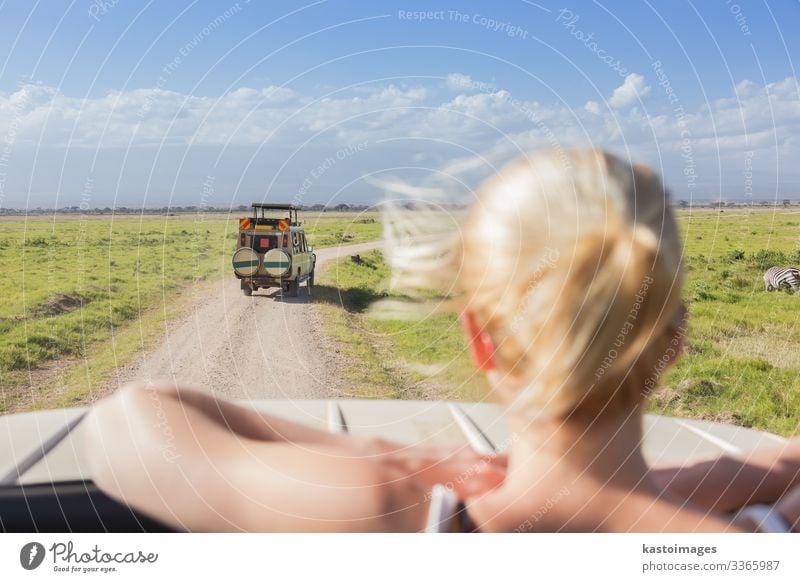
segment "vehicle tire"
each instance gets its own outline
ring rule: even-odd
[[[299,279],[294,279],[288,283],[289,293],[290,297],[299,297]]]
[[[307,293],[309,297],[311,296],[314,283],[314,271],[312,270],[307,280]]]

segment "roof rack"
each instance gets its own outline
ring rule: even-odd
[[[256,225],[263,224],[277,224],[276,220],[272,218],[267,218],[266,211],[287,211],[289,215],[288,220],[292,226],[299,226],[298,213],[299,208],[293,204],[283,203],[251,203],[253,214],[253,220]]]
[[[252,203],[251,206],[253,208],[257,208],[273,210],[292,210],[296,211],[300,209],[293,204],[283,203]]]

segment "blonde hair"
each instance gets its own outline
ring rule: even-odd
[[[397,282],[436,287],[454,298],[460,308],[471,312],[477,325],[494,340],[496,373],[516,391],[515,404],[535,414],[553,416],[629,409],[644,400],[644,387],[653,383],[664,368],[664,354],[669,351],[680,312],[682,281],[678,233],[666,190],[654,172],[599,150],[537,152],[511,163],[481,188],[455,238],[407,245],[392,240],[387,246]]]

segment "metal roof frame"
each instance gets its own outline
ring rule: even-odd
[[[265,209],[270,210],[289,210],[298,211],[300,208],[292,204],[286,203],[252,203],[251,206],[253,208]]]

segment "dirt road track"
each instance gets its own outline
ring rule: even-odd
[[[250,399],[279,398],[324,398],[338,396],[343,387],[338,372],[343,363],[331,342],[322,333],[319,318],[310,307],[306,286],[301,286],[299,298],[282,298],[278,289],[262,290],[250,297],[245,297],[232,273],[211,286],[209,292],[196,300],[188,317],[180,321],[171,323],[157,346],[131,365],[120,368],[109,389],[113,389],[130,381],[165,379],[207,389],[220,396]],[[373,242],[317,250],[317,269],[333,259],[380,247],[381,242]]]

